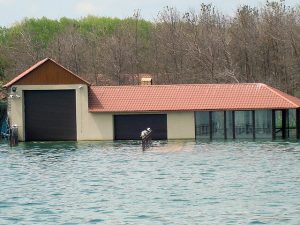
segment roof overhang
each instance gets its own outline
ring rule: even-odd
[[[136,113],[182,111],[217,111],[232,110],[236,111],[243,110],[293,109],[300,108],[300,99],[296,98],[278,90],[261,83],[247,83],[243,84],[194,84],[172,85],[155,85],[119,86],[91,86],[89,90],[89,111],[94,113],[99,112],[128,113]]]
[[[22,73],[20,74],[10,81],[3,86],[4,88],[8,88],[14,85],[18,84],[18,82],[24,79],[28,76],[34,71],[38,68],[42,66],[47,62],[51,62],[55,64],[57,66],[61,68],[66,71],[80,81],[80,82],[89,86],[90,84],[89,82],[83,79],[71,71],[67,69],[53,60],[49,58],[46,58],[38,62]]]

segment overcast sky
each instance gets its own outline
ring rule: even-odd
[[[142,17],[148,19],[152,19],[156,17],[159,11],[163,9],[166,6],[175,6],[178,10],[183,11],[193,8],[198,10],[201,3],[212,3],[222,12],[229,15],[233,14],[237,7],[242,4],[247,4],[253,6],[261,6],[266,0],[0,0],[0,26],[9,26],[26,17],[30,17],[39,18],[44,16],[53,19],[57,19],[62,17],[79,18],[89,15],[104,16],[124,18],[125,17],[131,16],[136,9],[140,9]],[[299,0],[286,0],[286,3],[293,6],[297,4],[299,5]]]

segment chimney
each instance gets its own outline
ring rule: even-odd
[[[141,85],[152,85],[152,78],[147,77],[143,77],[142,79],[141,77]]]

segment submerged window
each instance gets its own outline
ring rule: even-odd
[[[236,138],[253,138],[253,131],[254,127],[253,126],[252,111],[236,111],[235,114],[235,134]]]
[[[274,110],[274,120],[272,123],[272,117],[273,115],[272,110],[265,110],[233,111],[195,112],[196,129],[196,138],[209,139],[209,138],[216,139],[250,139],[254,138],[258,139],[271,138],[274,133],[278,137],[285,137],[292,138],[296,137],[296,110]]]
[[[282,121],[283,115],[282,110],[276,110],[274,116],[275,116],[274,121],[275,119],[275,125],[274,130],[275,134],[275,138],[279,137],[282,138],[283,134],[282,130],[283,120]]]
[[[295,138],[297,137],[296,130],[296,110],[294,109],[285,109],[283,110],[275,110],[274,116],[275,116],[274,120],[275,128],[274,127],[275,138]]]
[[[215,139],[224,138],[224,113],[223,111],[221,112],[212,112],[212,138],[217,138]]]
[[[255,112],[255,134],[256,138],[272,138],[272,111],[270,110],[258,110],[256,111]]]
[[[204,139],[210,138],[209,120],[209,112],[195,112],[196,128],[196,138],[206,138]]]
[[[217,139],[224,138],[224,113],[223,111],[221,112],[197,112],[195,113],[196,123],[196,137],[198,138],[202,138],[207,139],[212,138]]]
[[[297,134],[296,136],[296,109],[290,109],[288,110],[287,111],[287,118],[286,116],[287,122],[286,121],[287,126],[287,137],[290,138],[296,138]]]
[[[226,138],[228,139],[232,139],[233,137],[233,124],[234,126],[233,119],[233,113],[235,112],[231,111],[226,111]]]

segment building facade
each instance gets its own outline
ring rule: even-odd
[[[5,85],[9,93],[9,108],[8,113],[11,125],[18,125],[19,139],[23,141],[91,140],[125,140],[140,139],[140,132],[150,126],[153,131],[153,139],[253,139],[300,138],[300,99],[286,94],[264,84],[210,84],[156,85],[116,86],[92,86],[86,81],[49,58],[39,62]]]

